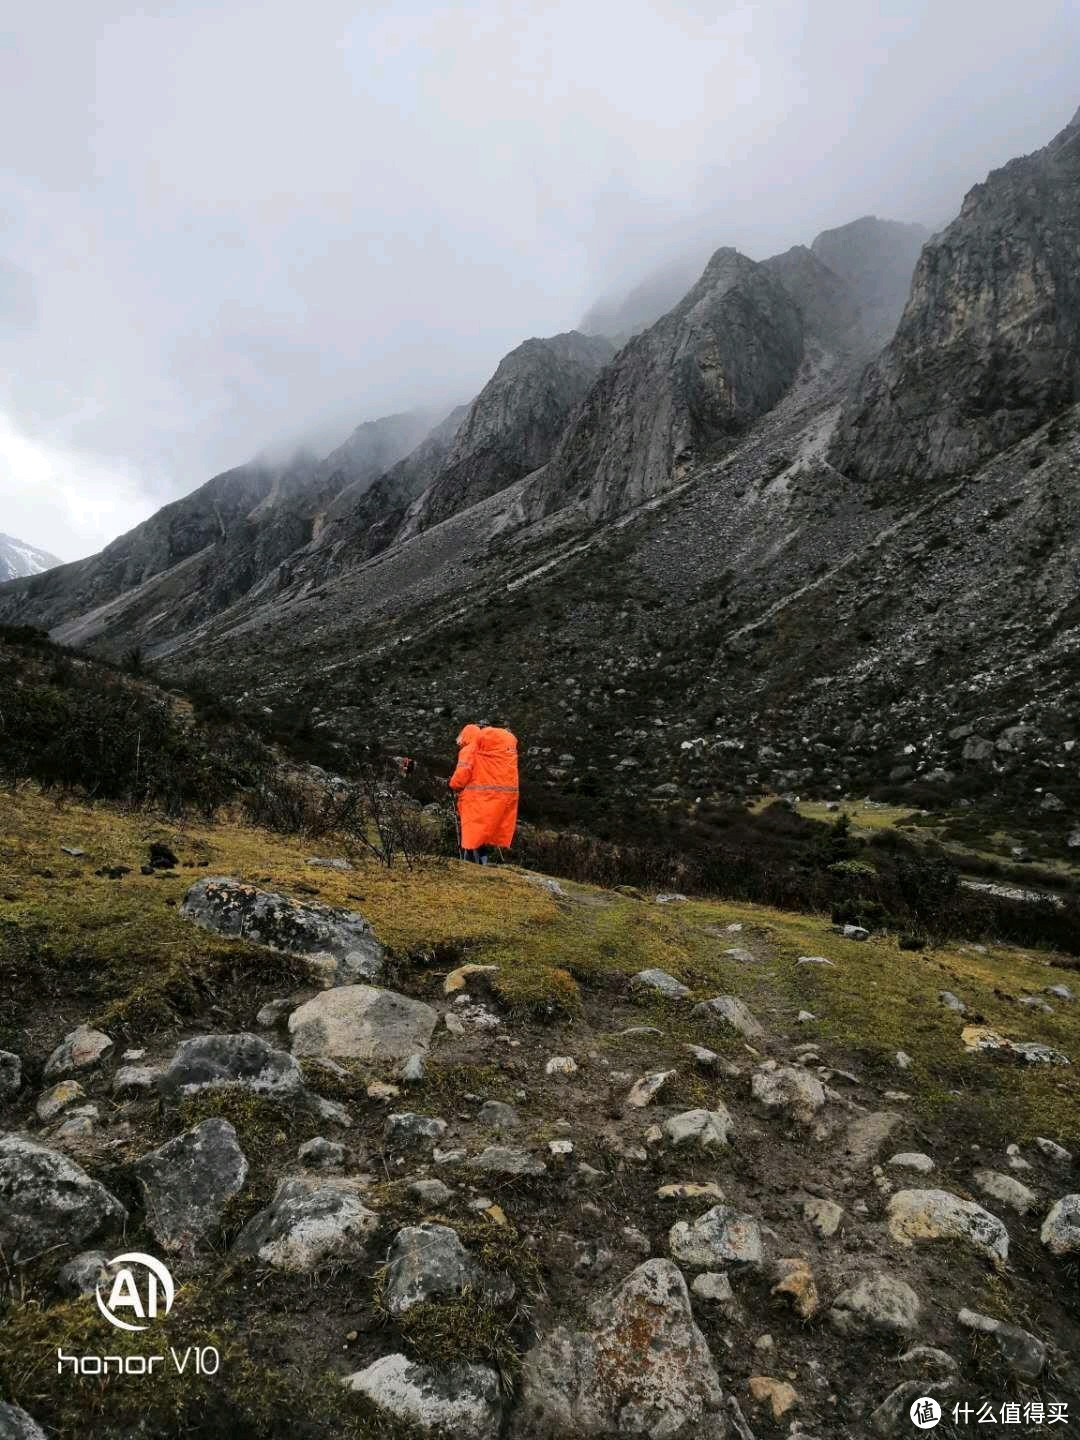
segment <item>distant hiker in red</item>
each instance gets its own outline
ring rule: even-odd
[[[459,756],[457,766],[448,784],[457,795],[463,859],[486,865],[489,847],[510,847],[515,831],[519,798],[517,739],[508,729],[467,724],[458,737]]]

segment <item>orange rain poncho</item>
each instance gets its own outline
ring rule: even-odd
[[[458,737],[459,756],[457,766],[449,782],[451,789],[458,793],[458,808],[461,825],[461,846],[467,851],[484,846],[508,847],[512,842],[516,825],[518,805],[518,765],[516,736],[505,729],[467,724]]]

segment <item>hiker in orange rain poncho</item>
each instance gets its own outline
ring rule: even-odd
[[[516,825],[518,805],[518,762],[516,737],[507,729],[467,724],[458,737],[459,756],[457,766],[448,783],[457,796],[457,806],[460,819],[460,842],[464,859],[486,865],[488,847],[508,847],[512,842]]]

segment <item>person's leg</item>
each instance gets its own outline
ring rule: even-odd
[[[478,861],[482,865],[487,865],[490,847],[485,845],[480,847],[477,852]]]

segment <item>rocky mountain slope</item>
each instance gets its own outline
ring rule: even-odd
[[[140,631],[129,638],[132,645],[152,645],[236,601],[318,532],[326,508],[341,491],[361,492],[415,445],[431,427],[433,417],[419,411],[364,423],[331,455],[322,460],[300,453],[287,463],[252,462],[217,476],[191,494],[167,506],[97,555],[31,579],[22,590],[10,592],[10,613],[19,623],[32,616],[34,623],[50,626],[74,612],[91,617],[91,626],[109,615],[113,604],[136,592],[142,601],[135,608]]]
[[[36,575],[62,564],[55,556],[10,536],[0,534],[0,584],[8,580]]]
[[[833,457],[838,466],[882,488],[898,483],[921,486],[967,473],[1080,400],[1080,111],[1071,124],[1042,151],[1010,162],[968,193],[958,219],[924,248],[915,273],[911,296],[894,339],[863,377],[857,400],[847,414]]]
[[[899,279],[922,235],[871,219],[761,264],[721,250],[689,295],[601,369],[544,466],[449,514],[422,528],[403,518],[411,502],[421,514],[462,431],[449,420],[428,445],[360,498],[239,598],[186,611],[182,568],[89,612],[78,594],[47,608],[29,581],[0,591],[0,617],[52,622],[59,637],[114,654],[142,642],[166,673],[206,672],[227,694],[308,723],[345,766],[363,744],[444,758],[457,724],[472,714],[509,723],[530,745],[532,804],[615,833],[629,813],[692,824],[711,797],[768,787],[838,794],[857,786],[919,802],[978,801],[1042,832],[1052,854],[1066,860],[1080,811],[1074,755],[1080,732],[1073,680],[1079,643],[1075,565],[1080,546],[1080,414],[1068,400],[1077,358],[1074,230],[1066,224],[1075,196],[1075,124],[1043,151],[995,172],[924,254],[897,337],[851,396],[877,305],[895,304]],[[986,377],[1011,376],[1003,392]]]
[[[165,1436],[380,1440],[575,1440],[592,1437],[861,1440],[910,1434],[912,1401],[935,1396],[954,1435],[952,1407],[1042,1406],[1043,1421],[1015,1421],[1007,1433],[1036,1434],[1049,1413],[1080,1404],[1080,1313],[1073,1273],[1080,1250],[1080,1111],[1069,1075],[1080,1045],[1074,962],[994,945],[899,951],[894,936],[844,937],[821,918],[575,886],[532,873],[429,861],[395,869],[230,824],[198,825],[73,803],[62,809],[24,787],[0,818],[0,1236],[5,1259],[0,1348],[0,1432],[24,1440],[165,1440]],[[117,1255],[137,1250],[164,1261],[177,1285],[169,1312],[133,1334],[112,1327],[94,1299],[111,1296]],[[132,1369],[146,1352],[165,1357],[152,1387]]]

